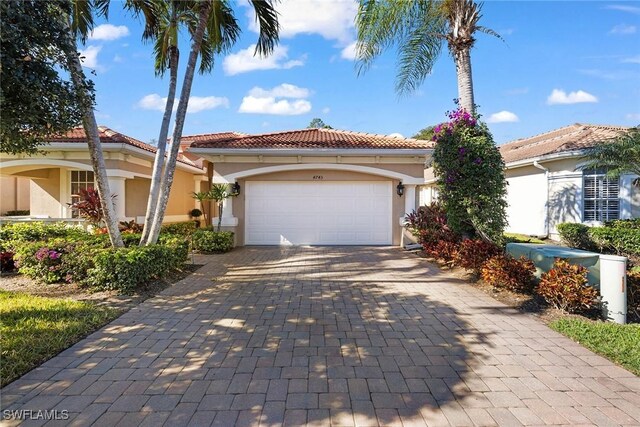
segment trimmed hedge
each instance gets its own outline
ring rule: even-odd
[[[230,251],[234,246],[234,233],[229,231],[215,231],[211,229],[201,229],[193,232],[192,240],[193,248],[196,250],[207,253],[222,253]]]
[[[54,223],[46,224],[42,222],[20,222],[16,223],[3,224],[0,228],[0,246],[4,246],[5,242],[16,241],[38,241],[47,240],[53,238],[62,238],[76,240],[89,239],[93,235],[78,227],[70,227],[63,223]]]
[[[185,221],[187,222],[182,222],[167,224],[161,226],[160,234],[171,234],[183,236],[187,237],[192,235],[196,230],[195,221]]]
[[[557,226],[558,231],[563,242],[568,246],[586,250],[599,250],[606,253],[613,253],[633,258],[640,257],[640,220],[636,219],[630,220],[620,220],[610,221],[601,227],[589,227],[582,224],[564,223]]]
[[[112,248],[101,251],[96,254],[94,261],[95,266],[88,272],[86,283],[95,288],[103,290],[116,290],[122,293],[129,293],[152,280],[160,277],[177,266],[178,262],[174,254],[174,249],[168,246],[160,245],[151,245],[143,247],[121,248]]]

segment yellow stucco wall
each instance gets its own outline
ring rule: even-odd
[[[2,215],[8,211],[19,210],[29,210],[30,186],[29,179],[12,176],[4,176],[0,178],[0,215]]]

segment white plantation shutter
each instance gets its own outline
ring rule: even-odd
[[[589,169],[584,171],[583,176],[583,221],[605,221],[619,218],[620,203],[619,198],[619,179],[615,178],[608,178],[604,169]]]

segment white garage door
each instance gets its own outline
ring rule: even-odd
[[[247,245],[388,245],[392,243],[392,186],[390,181],[368,182],[259,182],[246,182],[245,205],[245,239]]]

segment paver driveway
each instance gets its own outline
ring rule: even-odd
[[[242,248],[225,255],[206,257],[207,265],[190,277],[133,310],[2,390],[3,409],[68,410],[72,419],[60,423],[67,425],[243,425],[421,425],[509,425],[559,424],[640,425],[640,379],[547,328],[530,316],[522,315],[421,260],[396,248]]]

